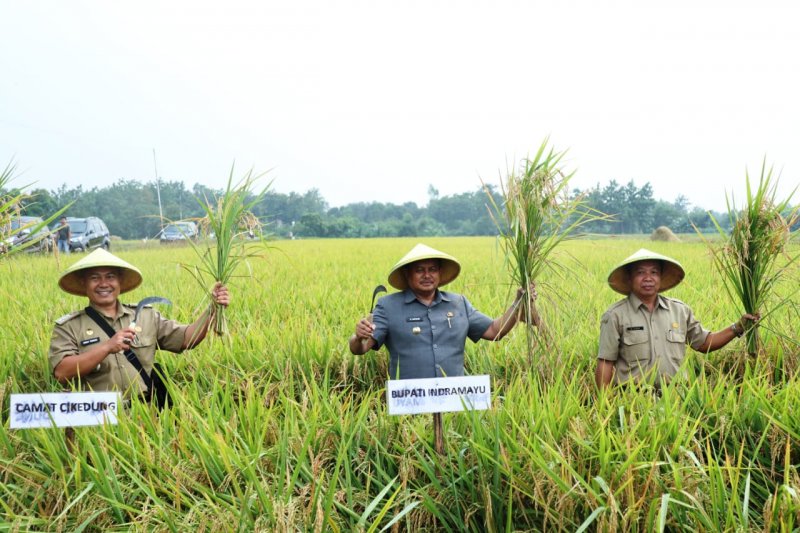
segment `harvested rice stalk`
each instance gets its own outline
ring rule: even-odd
[[[252,257],[260,257],[266,242],[262,238],[262,222],[251,212],[252,208],[260,202],[269,188],[271,182],[259,193],[252,193],[255,182],[266,173],[254,175],[252,169],[238,182],[234,184],[232,167],[228,180],[226,190],[211,202],[208,198],[196,198],[205,215],[199,221],[200,234],[204,237],[198,244],[188,240],[200,259],[199,265],[191,266],[183,265],[195,278],[202,287],[207,287],[209,279],[227,285],[242,264]],[[214,333],[222,336],[227,330],[224,308],[211,303],[207,312],[211,315]],[[256,251],[254,244],[261,244]],[[252,239],[257,239],[257,243],[253,243]]]
[[[559,243],[574,236],[576,230],[590,221],[608,219],[608,215],[592,209],[585,203],[582,196],[570,197],[568,184],[575,171],[566,174],[562,169],[562,160],[566,152],[557,152],[548,146],[549,141],[546,137],[534,157],[523,160],[518,171],[512,168],[501,185],[502,204],[498,204],[485,183],[484,188],[489,199],[489,212],[500,234],[500,239],[513,284],[527,290],[545,269],[562,270],[566,267],[553,260],[551,254]],[[529,360],[532,360],[534,339],[532,327],[537,327],[547,341],[548,335],[531,294],[522,299],[523,304],[520,310],[520,318],[528,323],[527,334]]]
[[[765,313],[767,301],[772,300],[777,284],[787,273],[790,266],[800,257],[800,253],[788,253],[786,245],[792,236],[791,227],[797,223],[800,206],[790,207],[790,201],[796,189],[783,200],[776,199],[779,176],[773,177],[773,168],[766,169],[766,158],[762,163],[758,187],[753,192],[749,174],[746,170],[746,203],[738,210],[732,195],[726,197],[727,210],[731,228],[730,236],[723,230],[713,215],[709,214],[722,239],[721,244],[712,243],[704,239],[712,253],[715,266],[723,279],[726,290],[734,304],[740,305],[746,313],[766,315],[773,312],[787,302],[787,298],[770,305],[769,311]],[[755,357],[760,351],[759,324],[744,324],[748,354]],[[778,262],[779,257],[784,257],[786,261]]]

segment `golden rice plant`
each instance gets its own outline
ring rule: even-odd
[[[75,428],[75,447],[67,448],[62,429],[0,430],[0,531],[223,530],[258,531],[796,531],[800,512],[800,419],[792,409],[800,403],[800,374],[776,382],[767,378],[768,359],[754,360],[751,371],[735,377],[720,363],[730,355],[722,351],[705,356],[686,354],[685,376],[670,383],[659,399],[632,387],[597,397],[593,380],[598,316],[607,307],[608,291],[587,291],[568,277],[550,280],[562,301],[577,302],[569,328],[540,359],[554,370],[545,380],[517,356],[526,341],[515,336],[502,343],[467,344],[465,357],[474,373],[492,373],[492,409],[445,415],[445,455],[434,453],[428,416],[388,417],[385,405],[386,356],[352,357],[342,345],[350,325],[341,315],[357,316],[363,306],[362,279],[381,276],[384,265],[395,261],[396,250],[414,244],[411,239],[371,239],[369,261],[346,260],[363,254],[363,239],[287,240],[280,245],[291,261],[248,261],[254,276],[279,278],[280,283],[253,284],[234,296],[242,327],[227,343],[181,355],[158,354],[168,369],[175,405],[156,416],[150,405],[134,400],[115,426]],[[49,343],[52,320],[74,307],[53,283],[29,283],[29,279],[53,280],[59,271],[49,259],[32,255],[9,262],[0,269],[0,322],[10,325],[0,337],[0,404],[7,406],[11,392],[61,391],[43,359]],[[485,237],[443,238],[437,244],[458,257],[474,257],[471,269],[485,281],[471,288],[476,301],[498,306],[504,298],[493,289],[508,277],[493,249],[498,241]],[[172,266],[195,261],[191,248],[130,245],[128,260],[146,266],[149,290],[161,294],[181,284],[182,272]],[[650,241],[638,238],[568,241],[556,253],[571,253],[593,277],[607,273],[607,257],[617,257]],[[700,269],[708,257],[703,243],[683,242],[683,258],[691,271],[696,315],[715,317],[719,308],[716,272]],[[195,315],[184,306],[206,289],[195,286],[176,294],[177,321]],[[771,320],[786,332],[800,328],[800,315],[783,312]],[[770,357],[800,357],[797,345],[766,344]]]
[[[5,192],[7,188],[14,176],[15,166],[13,162],[9,162],[0,174],[0,247],[9,238],[13,236],[11,233],[11,219],[15,214],[19,215],[19,204],[24,196],[21,194],[10,194]]]
[[[740,210],[736,206],[732,194],[725,197],[731,229],[730,235],[726,233],[711,214],[712,219],[722,239],[721,245],[707,242],[712,252],[715,265],[722,277],[729,297],[747,313],[754,314],[760,313],[764,317],[786,303],[787,299],[772,303],[769,310],[765,304],[772,299],[777,285],[800,254],[787,252],[787,244],[792,236],[791,227],[798,222],[798,206],[791,208],[789,203],[794,191],[783,200],[777,199],[778,176],[773,176],[773,167],[767,168],[765,159],[762,164],[758,187],[753,191],[748,171],[746,174],[746,201]],[[747,348],[749,355],[758,355],[760,348],[758,323],[746,325],[745,331]]]
[[[252,212],[253,207],[259,203],[269,188],[270,182],[258,193],[253,191],[255,184],[266,173],[254,174],[251,168],[240,181],[234,183],[234,171],[232,167],[225,191],[219,196],[210,201],[207,197],[196,199],[203,210],[204,216],[199,221],[200,232],[204,237],[200,243],[189,242],[200,259],[199,265],[185,267],[203,287],[207,286],[209,279],[227,285],[242,264],[251,258],[261,255],[248,244],[248,239],[258,238],[258,243],[264,244],[262,237],[262,223]],[[211,302],[207,311],[212,317],[214,333],[222,336],[227,330],[224,308]]]
[[[562,270],[566,267],[553,259],[552,252],[563,241],[576,235],[576,230],[591,221],[609,218],[604,214],[591,208],[585,203],[583,196],[570,196],[569,182],[575,171],[567,173],[563,169],[562,161],[567,151],[556,152],[545,138],[533,158],[526,158],[521,162],[519,170],[512,168],[501,185],[502,202],[498,204],[484,183],[484,188],[489,199],[489,212],[499,232],[502,246],[513,283],[527,291],[531,283],[536,280],[545,269]],[[520,317],[530,325],[538,327],[547,339],[546,331],[531,294],[522,298]],[[533,344],[532,329],[528,327],[528,357],[532,358]]]

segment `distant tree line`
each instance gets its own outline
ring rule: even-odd
[[[341,237],[447,236],[495,235],[497,231],[487,209],[487,192],[483,189],[442,197],[432,185],[428,191],[428,204],[421,207],[412,202],[398,204],[375,202],[361,202],[330,208],[316,188],[301,194],[268,192],[253,211],[267,226],[267,231],[279,238],[310,237],[336,238]],[[142,183],[134,180],[121,180],[109,187],[85,189],[81,185],[71,189],[64,185],[56,190],[35,189],[24,207],[24,214],[46,217],[74,200],[66,215],[75,217],[98,216],[104,220],[113,235],[126,239],[155,238],[162,225],[159,216],[158,190],[155,182]],[[573,190],[573,197],[582,196],[587,206],[613,216],[613,220],[592,222],[583,229],[588,232],[603,234],[650,234],[656,227],[666,226],[676,233],[694,232],[693,225],[705,232],[714,232],[714,227],[707,211],[698,206],[692,207],[686,197],[680,196],[672,202],[654,199],[650,183],[638,188],[632,181],[624,185],[612,181],[602,187],[598,185],[586,191]],[[160,182],[160,195],[164,221],[201,217],[202,213],[197,198],[212,200],[222,192],[197,184],[190,190],[180,181]],[[727,213],[712,213],[725,230],[729,225]],[[488,188],[499,205],[502,197],[495,188]]]
[[[652,187],[649,182],[639,188],[631,181],[624,186],[613,180],[603,187],[598,185],[586,191],[574,190],[574,196],[583,195],[587,205],[593,209],[613,216],[612,220],[591,222],[584,227],[585,231],[603,234],[648,234],[658,227],[665,226],[675,233],[693,233],[696,227],[703,232],[714,232],[715,228],[707,210],[698,206],[692,207],[686,197],[681,195],[671,202],[653,199]],[[727,230],[730,226],[727,213],[712,212],[711,213],[720,225]]]

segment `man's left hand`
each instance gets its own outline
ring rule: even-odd
[[[741,317],[734,325],[734,330],[739,337],[746,331],[754,326],[759,322],[761,317],[760,313],[751,314],[749,313],[744,313]]]
[[[516,296],[516,300],[520,300],[526,292],[530,295],[531,301],[535,301],[538,297],[538,294],[536,290],[536,284],[534,280],[529,285],[529,286],[527,291],[522,287],[518,288]]]
[[[761,317],[760,313],[750,314],[751,313],[746,313],[742,315],[739,321],[739,325],[744,326],[749,324],[753,325],[759,322]]]
[[[214,286],[211,292],[211,296],[214,303],[221,306],[226,307],[229,305],[230,300],[230,296],[227,287],[220,282],[217,282]]]

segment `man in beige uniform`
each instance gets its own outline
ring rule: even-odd
[[[704,329],[686,303],[659,294],[676,286],[683,280],[685,273],[681,265],[673,259],[645,249],[640,249],[612,270],[607,280],[611,288],[628,297],[612,305],[601,318],[598,360],[595,377],[598,387],[604,387],[613,382],[618,384],[633,380],[638,382],[644,379],[651,382],[658,388],[662,381],[667,382],[676,374],[685,355],[685,345],[689,344],[696,351],[706,353],[722,348],[734,338],[742,335],[747,324],[758,320],[760,316],[746,314],[729,327],[714,333]]]
[[[119,390],[127,397],[144,394],[148,388],[137,370],[126,358],[124,352],[131,348],[149,376],[152,371],[156,349],[179,353],[200,343],[204,338],[210,323],[210,315],[206,312],[191,325],[183,325],[164,318],[150,306],[142,309],[135,329],[130,327],[136,307],[120,304],[118,296],[137,287],[143,282],[141,272],[135,267],[101,248],[99,248],[67,269],[59,280],[60,288],[71,294],[88,297],[89,303],[116,332],[111,338],[83,309],[58,318],[52,334],[49,355],[50,367],[58,381],[64,384],[74,383],[80,388],[98,391]],[[213,301],[225,307],[229,302],[229,294],[226,287],[217,282],[211,293]]]

